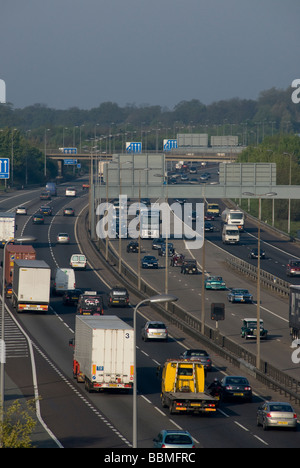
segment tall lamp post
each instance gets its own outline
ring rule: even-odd
[[[243,195],[257,197],[259,202],[258,225],[258,252],[257,275],[257,338],[257,349],[256,362],[256,366],[260,371],[260,312],[260,278],[261,270],[260,266],[261,254],[260,256],[261,248],[260,249],[261,241],[261,197],[273,197],[278,194],[274,192],[270,192],[263,194],[256,194],[249,192],[244,192]]]
[[[134,333],[134,373],[133,396],[133,448],[137,448],[137,381],[136,360],[136,317],[139,307],[145,304],[150,303],[158,303],[175,302],[179,299],[174,295],[162,294],[158,295],[152,296],[138,303],[134,309],[134,319],[133,323]]]
[[[34,242],[37,238],[30,236],[20,236],[22,237],[17,237],[6,242],[3,249],[3,256],[2,279],[2,304],[1,327],[0,353],[1,368],[0,369],[0,393],[1,399],[0,403],[1,421],[3,424],[4,416],[4,391],[5,393],[4,384],[4,367],[6,359],[5,352],[5,338],[4,329],[5,307],[5,258],[6,248],[9,243],[14,242]]]

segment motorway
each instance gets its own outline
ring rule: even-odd
[[[41,417],[50,435],[46,438],[48,445],[69,448],[82,447],[129,448],[132,441],[132,395],[111,393],[89,394],[72,377],[72,350],[69,346],[69,339],[74,336],[75,313],[74,307],[64,307],[60,297],[51,297],[51,311],[45,315],[7,313],[6,325],[12,344],[8,348],[6,371],[9,379],[15,383],[25,397],[32,397],[35,390],[40,396]],[[147,318],[158,318],[157,313],[145,306],[138,315],[137,329],[138,447],[152,448],[152,440],[162,428],[180,428],[189,430],[194,438],[196,447],[257,448],[299,447],[300,433],[273,430],[266,432],[256,425],[256,410],[262,398],[281,398],[250,379],[255,392],[252,404],[237,402],[223,403],[216,414],[208,416],[171,415],[160,404],[160,379],[156,369],[168,358],[179,356],[183,349],[200,345],[168,323],[171,339],[166,343],[143,343],[139,331]],[[53,275],[56,267],[68,266],[71,254],[79,250],[78,243],[86,246],[85,240],[76,236],[75,222],[83,223],[80,213],[86,209],[89,194],[81,190],[78,182],[78,196],[71,200],[64,197],[64,186],[59,186],[58,197],[51,200],[54,215],[46,219],[45,225],[33,225],[31,217],[42,204],[39,199],[39,190],[17,192],[10,196],[4,195],[0,200],[1,211],[14,210],[16,206],[27,204],[29,216],[18,216],[18,235],[25,234],[37,236],[37,240],[34,244],[38,259],[43,259],[51,266]],[[285,300],[262,291],[262,316],[271,339],[261,345],[262,358],[276,362],[279,369],[293,373],[299,380],[299,370],[291,361],[290,339],[287,320],[288,306]],[[249,250],[255,243],[255,226],[248,224],[240,246],[222,247],[220,240],[220,231],[208,235],[206,247],[206,271],[223,276],[228,287],[245,286],[255,295],[255,284],[229,270],[223,261],[224,251],[228,249],[236,255],[247,258]],[[221,332],[237,342],[255,351],[255,342],[244,342],[240,337],[241,318],[255,315],[255,305],[227,304],[226,292],[207,291],[205,299],[207,306],[206,322],[210,324],[210,302],[226,302],[226,320],[220,324]],[[169,267],[169,292],[179,296],[179,303],[190,312],[199,317],[201,308],[201,275],[186,277],[180,274],[180,269]],[[86,271],[76,273],[77,287],[100,290],[104,295],[117,283],[112,275],[90,251],[83,251],[88,255],[89,267]],[[280,239],[276,241],[269,233],[262,231],[262,237],[267,255],[266,266],[274,270],[274,274],[285,277],[284,265],[289,254],[298,255],[296,246]],[[215,367],[208,377],[209,382],[226,374],[237,374],[236,370],[214,353],[210,353]],[[158,272],[143,270],[143,276],[156,287],[158,292],[164,292],[164,259]],[[109,309],[105,306],[105,314],[115,314],[132,325],[132,308]],[[126,253],[127,240],[122,240],[122,256],[135,271],[137,255]],[[54,245],[57,232],[68,232],[71,238],[70,245]],[[73,206],[77,216],[73,218],[62,217],[62,209],[67,206]],[[38,382],[33,386],[30,363],[33,353]],[[29,338],[29,344],[21,335],[12,319],[15,318]],[[152,253],[150,240],[144,240],[142,246],[144,251]],[[184,250],[183,241],[177,239],[174,243],[179,252]],[[201,265],[201,252],[191,251]],[[139,302],[137,297],[131,295],[131,306]],[[111,245],[117,249],[118,241],[114,240]],[[38,444],[45,446],[45,436]],[[20,348],[15,345],[16,341],[20,344]]]

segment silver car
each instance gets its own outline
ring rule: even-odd
[[[68,233],[58,233],[56,239],[57,243],[63,244],[67,244],[71,241],[70,240]]]
[[[195,448],[195,445],[193,441],[192,437],[188,431],[180,430],[161,430],[157,437],[153,439],[154,444],[154,448],[185,448],[183,449],[190,448]]]
[[[265,402],[257,409],[257,424],[258,426],[262,425],[263,429],[266,430],[271,427],[275,427],[292,428],[297,431],[297,415],[294,410],[292,406],[288,403],[284,402]]]
[[[145,341],[153,339],[165,340],[166,342],[168,339],[168,332],[167,328],[163,322],[155,321],[148,321],[146,323],[142,329],[142,339]]]

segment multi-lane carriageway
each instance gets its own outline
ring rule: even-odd
[[[72,350],[69,346],[69,340],[74,335],[75,312],[72,307],[63,307],[59,297],[51,299],[51,311],[45,315],[24,314],[6,313],[6,320],[16,326],[14,320],[20,324],[22,338],[15,339],[26,351],[7,356],[6,373],[6,390],[10,400],[18,392],[27,397],[31,397],[36,393],[40,395],[41,421],[35,434],[35,443],[40,446],[127,448],[131,446],[132,436],[132,395],[108,393],[87,394],[83,387],[74,380],[72,374]],[[160,381],[156,370],[167,358],[179,356],[183,349],[199,346],[190,338],[168,323],[171,337],[168,343],[142,342],[139,331],[147,318],[159,318],[151,308],[144,307],[138,315],[137,332],[138,446],[147,448],[153,445],[152,439],[163,428],[180,428],[189,430],[195,440],[196,447],[260,448],[265,447],[299,447],[300,432],[295,433],[275,430],[264,432],[256,424],[256,410],[262,398],[284,398],[272,393],[249,377],[255,392],[253,403],[230,402],[222,404],[217,413],[210,417],[179,415],[170,416],[160,403]],[[90,250],[82,232],[77,236],[75,226],[84,226],[81,216],[88,203],[88,194],[81,190],[78,182],[78,198],[71,200],[64,197],[64,186],[59,187],[58,197],[51,201],[54,215],[41,226],[33,225],[31,217],[41,204],[38,190],[18,192],[0,199],[1,210],[11,210],[24,203],[28,208],[28,216],[18,217],[18,233],[37,236],[34,246],[40,259],[44,259],[54,271],[56,266],[67,266],[72,253],[81,247],[88,256],[89,264],[87,271],[76,273],[78,287],[98,289],[104,294],[117,282]],[[262,314],[270,335],[270,340],[262,344],[262,352],[268,358],[277,360],[279,368],[288,372],[299,372],[290,359],[290,339],[288,334],[286,301],[262,291]],[[199,314],[201,297],[201,275],[193,277],[182,277],[178,269],[169,268],[169,292],[178,294],[180,303],[191,313]],[[224,276],[228,287],[245,285],[255,295],[255,285],[229,270],[222,261],[222,248],[219,244],[220,232],[214,232],[208,239],[206,250],[206,271]],[[221,324],[221,331],[240,343],[240,324],[243,316],[255,315],[255,305],[226,305],[226,320]],[[264,246],[268,254],[268,261],[279,273],[289,254],[285,251],[297,248],[279,240],[275,254],[268,243]],[[208,381],[226,374],[241,373],[212,352],[214,369],[208,376]],[[234,253],[247,256],[248,249],[255,244],[255,228],[249,224],[241,245]],[[164,263],[157,272],[143,271],[145,278],[156,286],[159,293],[164,291]],[[226,293],[208,291],[206,295],[207,311],[206,321],[209,321],[210,301],[226,301]],[[55,236],[58,231],[68,231],[71,238],[70,246],[55,245]],[[137,256],[126,253],[126,241],[122,241],[122,257],[135,269]],[[116,315],[132,324],[132,308],[113,310]],[[72,205],[76,211],[75,219],[62,217],[62,208]],[[151,252],[151,241],[143,241],[143,251]],[[263,240],[275,242],[271,234],[262,232]],[[133,307],[138,302],[138,298],[133,295],[130,300]],[[255,349],[255,342],[242,343],[251,349]],[[179,244],[175,246],[181,251],[184,246]],[[117,241],[113,241],[111,246],[116,248]],[[105,314],[113,313],[106,308]],[[34,364],[32,373],[32,356]]]

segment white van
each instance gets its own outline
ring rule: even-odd
[[[87,260],[85,255],[81,254],[73,254],[70,259],[70,266],[74,269],[86,269]]]
[[[73,269],[71,268],[57,268],[53,288],[53,294],[63,294],[68,290],[72,290],[76,288],[75,273]]]
[[[239,243],[240,239],[240,233],[238,227],[236,226],[226,225],[226,223],[223,227],[222,234],[222,240],[223,244],[235,244]]]

